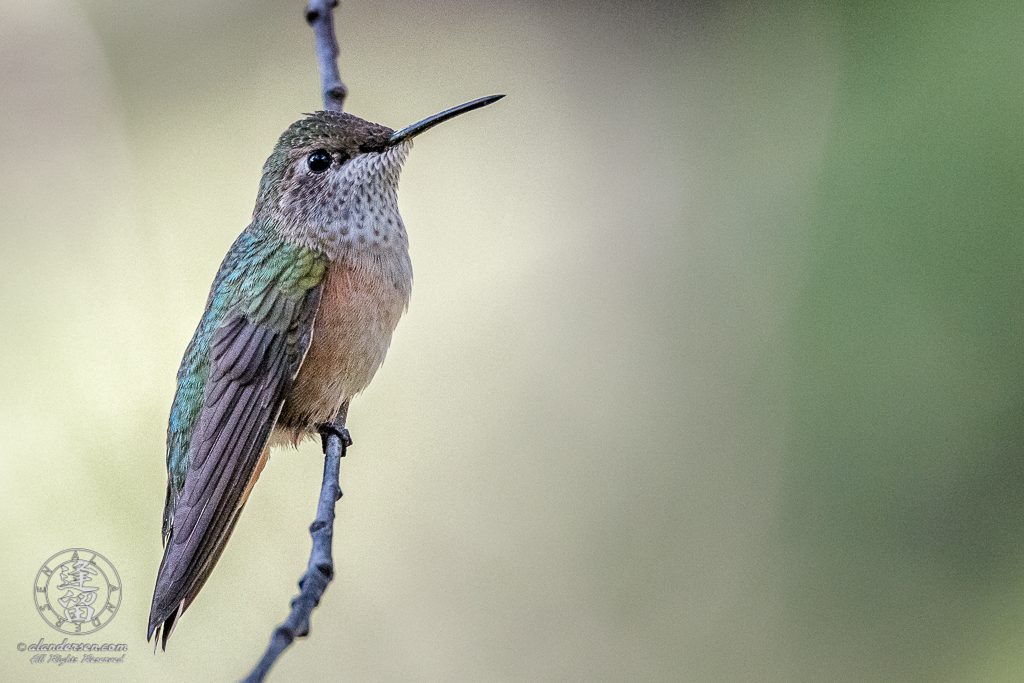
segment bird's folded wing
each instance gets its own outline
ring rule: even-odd
[[[293,380],[311,341],[313,322],[319,301],[320,286],[315,286],[299,300],[267,292],[259,303],[229,313],[211,338],[209,374],[204,391],[203,405],[190,441],[188,471],[174,507],[169,538],[158,576],[150,618],[149,637],[162,624],[164,645],[176,618],[186,609],[202,587],[223,550],[244,502],[242,495],[254,473]]]

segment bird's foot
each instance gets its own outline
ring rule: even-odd
[[[333,435],[338,437],[341,441],[343,447],[341,454],[343,458],[346,454],[346,449],[354,444],[346,427],[339,429],[331,424],[325,424],[318,427],[318,431],[321,437],[323,451],[326,455],[327,450],[328,438]]]

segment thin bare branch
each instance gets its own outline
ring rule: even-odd
[[[310,629],[310,617],[334,576],[334,569],[332,549],[336,502],[342,497],[339,481],[340,459],[346,455],[347,449],[352,443],[345,425],[348,405],[346,401],[331,426],[324,427],[321,431],[325,456],[324,471],[316,518],[310,528],[312,540],[312,550],[306,571],[299,581],[300,594],[291,601],[291,611],[286,621],[274,630],[267,648],[262,658],[243,683],[261,683],[278,658],[293,642],[295,638],[308,636]]]
[[[334,26],[333,12],[337,5],[337,0],[311,0],[305,12],[306,20],[314,30],[321,85],[325,109],[339,112],[343,111],[343,105],[348,89],[341,81],[337,63],[339,52]]]
[[[347,449],[352,443],[345,425],[348,406],[346,401],[341,407],[332,425],[324,426],[321,431],[325,459],[322,486],[315,520],[311,526],[312,548],[307,570],[299,581],[300,594],[291,601],[291,611],[286,621],[275,629],[263,657],[242,683],[261,683],[278,658],[293,642],[295,638],[309,636],[311,615],[335,575],[332,551],[336,501],[342,497],[339,481],[340,459],[346,455]],[[324,104],[326,109],[341,112],[347,92],[345,85],[341,82],[337,62],[339,51],[334,28],[333,13],[338,0],[311,0],[304,17],[314,31]]]

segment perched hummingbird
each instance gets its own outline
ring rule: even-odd
[[[284,132],[264,166],[252,221],[231,246],[215,277],[203,315],[182,360],[168,425],[167,454],[168,481],[163,519],[164,552],[153,596],[147,640],[155,635],[164,648],[176,622],[201,590],[222,552],[273,445],[292,444],[327,427],[350,398],[367,387],[385,357],[394,330],[411,297],[412,271],[406,231],[398,211],[396,193],[401,169],[414,136],[450,118],[501,99],[500,94],[463,104],[396,132],[348,114],[321,110],[293,124]]]

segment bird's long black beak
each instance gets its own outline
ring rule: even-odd
[[[437,125],[463,113],[488,105],[504,97],[503,93],[482,98],[448,109],[395,132],[388,141],[388,146],[393,146],[405,141]]]

